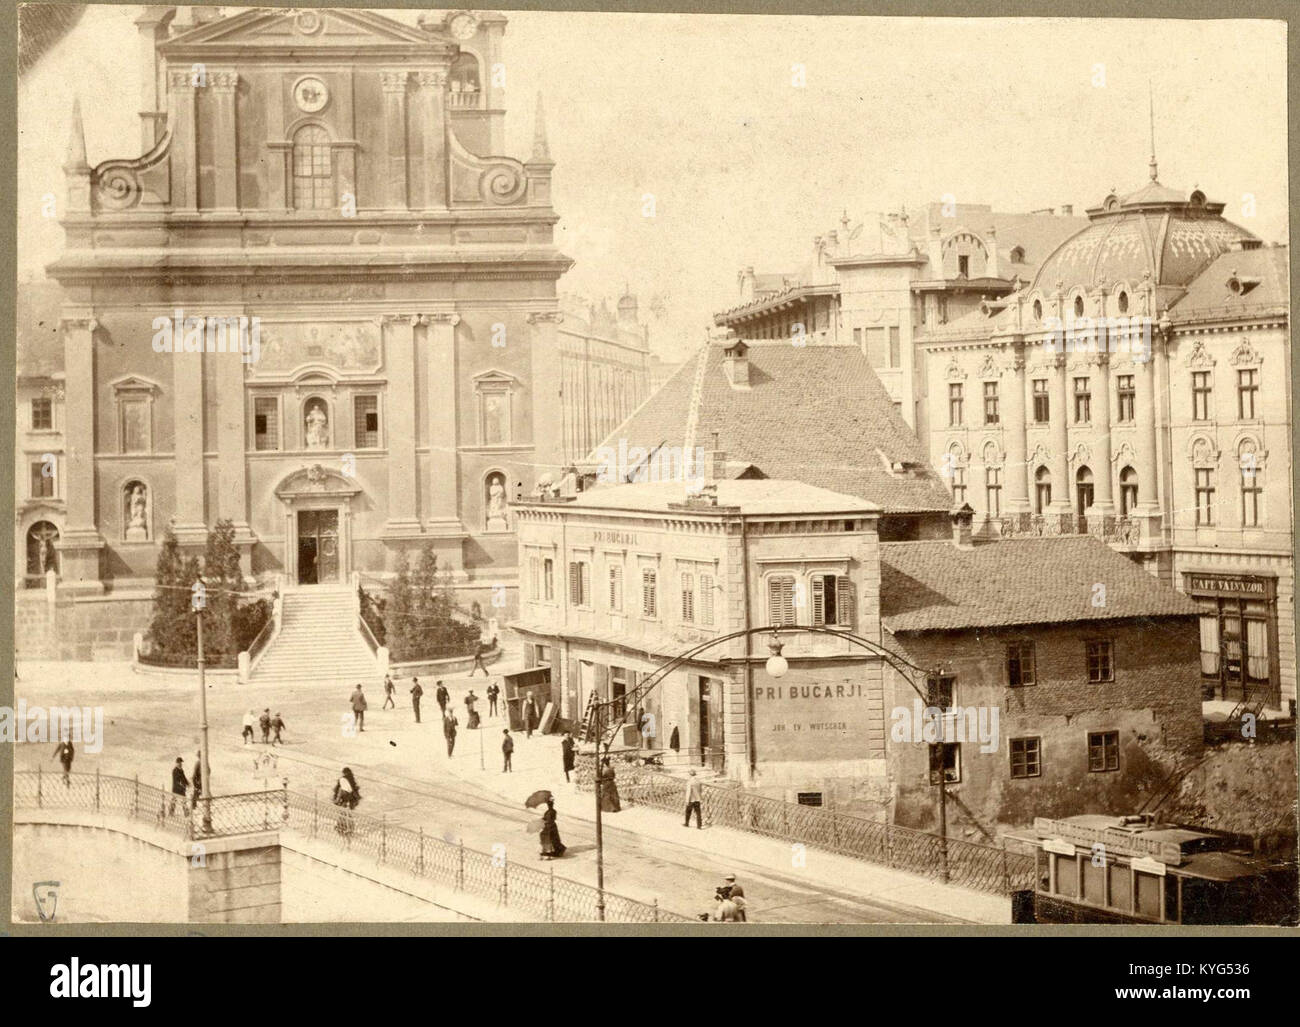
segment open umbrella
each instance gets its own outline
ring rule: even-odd
[[[553,800],[553,793],[548,790],[542,789],[534,792],[526,799],[524,804],[526,808],[535,808]]]

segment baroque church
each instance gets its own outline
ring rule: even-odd
[[[67,421],[59,488],[67,507],[56,544],[62,587],[95,593],[147,583],[169,525],[186,548],[202,546],[207,528],[223,517],[234,522],[245,572],[263,582],[297,586],[382,578],[427,542],[454,572],[462,601],[514,595],[517,573],[512,501],[562,465],[563,408],[557,280],[572,264],[554,245],[550,158],[539,97],[531,157],[503,157],[504,91],[497,78],[506,19],[496,13],[426,12],[415,26],[363,11],[215,10],[148,7],[138,20],[144,64],[141,155],[87,164],[80,112],[75,109],[66,158],[66,249],[47,272],[60,286]],[[645,354],[617,354],[611,376],[641,367],[625,401],[635,404],[645,388]]]

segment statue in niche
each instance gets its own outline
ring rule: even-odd
[[[494,474],[488,479],[486,527],[488,531],[508,531],[508,512],[503,477],[499,474]]]
[[[126,540],[131,541],[148,541],[147,507],[148,501],[146,486],[138,482],[128,487],[127,497]]]
[[[324,449],[329,447],[328,417],[322,402],[313,402],[310,406],[305,417],[306,441],[306,449]]]

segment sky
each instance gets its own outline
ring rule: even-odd
[[[639,296],[656,352],[672,360],[701,343],[713,314],[738,302],[737,271],[749,264],[760,272],[794,271],[811,258],[812,240],[848,215],[918,207],[946,196],[1004,211],[1095,206],[1113,187],[1122,194],[1146,184],[1150,148],[1149,94],[1154,96],[1156,152],[1162,184],[1226,203],[1225,215],[1270,242],[1287,237],[1285,24],[1265,21],[885,18],[506,12],[506,154],[525,160],[531,152],[536,93],[542,92],[552,158],[558,246],[576,262],[559,289],[612,302],[628,287]],[[19,84],[19,275],[36,275],[61,252],[62,230],[41,209],[45,193],[63,198],[62,165],[73,94],[82,98],[89,163],[139,154],[136,7],[93,7]],[[382,12],[413,23],[417,11]]]

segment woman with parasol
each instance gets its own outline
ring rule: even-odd
[[[335,805],[340,807],[340,814],[336,824],[336,830],[341,834],[350,834],[353,829],[353,820],[351,814],[358,804],[361,798],[357,781],[350,767],[344,767],[339,778],[334,787],[332,799]]]
[[[546,808],[540,819],[530,822],[527,830],[539,832],[540,851],[539,858],[548,860],[562,856],[566,849],[560,838],[556,824],[557,817],[552,794],[549,790],[540,790],[529,797],[525,804],[530,809],[545,803]]]

